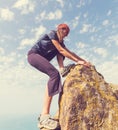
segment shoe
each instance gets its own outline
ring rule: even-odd
[[[69,64],[69,65],[64,67],[60,72],[62,76],[63,77],[64,77],[69,73],[71,68],[76,65],[74,64]]]
[[[48,114],[46,115],[39,115],[41,116],[37,119],[39,120],[38,126],[40,129],[44,128],[49,129],[53,129],[51,130],[58,128],[59,128],[59,122],[50,117],[50,115]]]

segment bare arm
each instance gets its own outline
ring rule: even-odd
[[[79,64],[81,64],[89,67],[90,65],[91,67],[91,63],[88,62],[78,56],[74,53],[70,51],[66,48],[64,48],[60,45],[58,41],[54,40],[52,40],[52,42],[59,52],[59,53],[68,58],[78,63]]]
[[[65,49],[69,52],[79,60],[82,61],[86,61],[80,57],[73,52],[72,52],[66,48]]]
[[[52,40],[52,42],[59,52],[59,53],[68,58],[76,62],[78,62],[78,60],[81,60],[79,59],[75,56],[68,50],[67,49],[62,47],[59,43],[58,41],[54,40]]]

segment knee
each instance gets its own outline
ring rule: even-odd
[[[56,78],[60,78],[60,76],[59,71],[55,69],[55,71],[54,69],[51,73],[51,77]]]

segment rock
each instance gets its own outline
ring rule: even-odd
[[[107,83],[102,75],[96,71],[95,67],[93,66],[90,68],[81,65],[77,65],[72,68],[70,72],[67,76],[64,82],[62,95],[60,96],[59,105],[59,114],[55,115],[55,119],[59,119],[61,129],[55,129],[57,130],[118,130],[118,85],[110,84],[112,83]],[[50,130],[48,129],[41,129],[44,130]]]
[[[76,66],[72,68],[70,72],[67,76],[64,82],[63,91],[63,92],[60,98],[59,119],[61,130],[118,130],[118,90],[113,91],[114,86],[110,84],[105,81],[103,76],[99,73],[96,70],[94,66],[90,68],[80,65],[76,65]]]
[[[54,129],[48,129],[44,128],[40,130],[60,130],[60,128]]]

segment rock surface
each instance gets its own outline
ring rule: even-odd
[[[118,90],[116,89],[113,90],[114,86],[114,85],[107,83],[102,75],[96,71],[95,67],[93,66],[90,68],[81,65],[77,65],[72,68],[70,72],[67,76],[64,82],[63,90],[63,94],[62,94],[60,99],[59,116],[59,120],[61,128],[61,130],[118,130]]]

